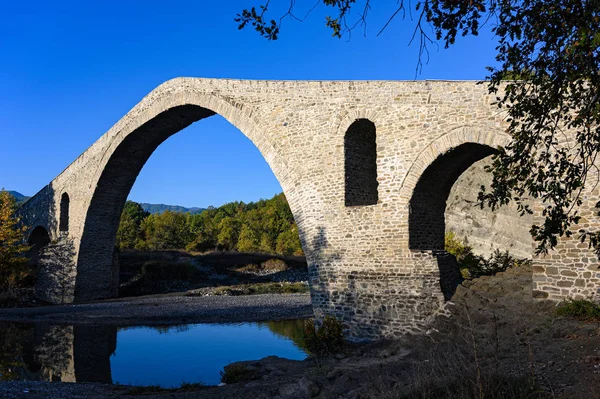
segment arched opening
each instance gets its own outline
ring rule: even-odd
[[[69,231],[69,217],[70,199],[68,193],[63,193],[61,197],[60,208],[59,232],[65,233]]]
[[[446,228],[445,217],[446,204],[452,187],[462,173],[468,169],[475,162],[494,154],[496,150],[488,146],[474,143],[466,143],[452,149],[438,157],[424,172],[419,179],[411,197],[409,219],[409,247],[414,250],[431,251],[444,250],[444,237]]]
[[[45,228],[41,226],[36,226],[32,231],[28,239],[28,244],[38,251],[42,248],[50,243],[50,237],[48,232]]]
[[[36,226],[32,231],[28,239],[28,243],[31,247],[28,252],[28,256],[32,270],[37,270],[37,265],[40,260],[40,256],[43,248],[47,246],[51,241],[48,231],[42,226]]]
[[[344,142],[345,172],[345,206],[359,206],[374,205],[378,203],[377,161],[376,130],[375,124],[367,119],[357,119],[348,129],[345,135]]]
[[[446,225],[445,214],[448,197],[455,182],[468,168],[476,162],[494,154],[496,150],[486,145],[474,143],[467,143],[458,146],[441,155],[430,164],[420,177],[415,187],[410,201],[409,220],[409,249],[416,251],[424,251],[429,252],[436,258],[440,272],[440,282],[442,290],[446,299],[450,299],[461,280],[461,274],[455,259],[445,251],[445,241]]]
[[[87,214],[77,262],[78,269],[75,290],[75,300],[91,300],[106,297],[109,292],[112,296],[116,295],[114,288],[118,286],[120,273],[116,255],[115,244],[119,225],[126,200],[139,174],[155,150],[168,138],[199,120],[215,115],[214,111],[195,105],[182,105],[164,111],[131,132],[109,151],[110,156],[98,180]],[[237,226],[239,239],[245,234],[246,241],[253,241],[250,233],[241,226]],[[170,251],[172,247],[142,249],[141,251]],[[243,121],[244,129],[249,129],[250,121]],[[273,163],[272,153],[268,160]],[[269,145],[260,140],[258,144]],[[199,179],[195,184],[202,184]],[[122,268],[125,261],[120,261]]]

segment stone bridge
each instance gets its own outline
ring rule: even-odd
[[[197,121],[219,113],[256,145],[282,186],[296,221],[309,267],[311,292],[316,318],[330,314],[344,319],[350,337],[367,339],[394,336],[424,329],[461,279],[454,258],[444,252],[445,212],[447,198],[456,179],[472,164],[494,153],[497,147],[508,143],[505,121],[484,86],[468,81],[258,81],[176,78],[157,87],[77,159],[21,208],[25,223],[32,228],[29,241],[40,251],[37,296],[49,301],[66,303],[114,297],[117,293],[118,273],[114,244],[121,212],[136,177],[154,150],[169,137]],[[597,257],[575,238],[562,241],[556,251],[543,258],[534,258],[534,297],[598,296],[600,276]],[[582,224],[600,222],[593,208],[600,192],[596,189],[586,193]],[[520,244],[534,251],[530,241]]]

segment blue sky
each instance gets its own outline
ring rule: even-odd
[[[333,38],[324,24],[327,7],[318,7],[303,23],[287,20],[279,40],[271,43],[249,29],[238,31],[233,17],[243,8],[259,4],[261,0],[201,1],[160,0],[56,1],[3,2],[0,9],[0,186],[32,195],[49,182],[124,115],[151,90],[165,80],[180,76],[251,79],[300,79],[413,80],[415,76],[418,45],[408,46],[414,22],[397,20],[380,36],[375,36],[394,9],[396,0],[380,1],[370,11],[366,38],[360,30],[355,31],[350,40]],[[250,201],[269,197],[282,190],[268,166],[251,142],[221,117],[212,117],[195,124],[174,136],[158,148],[142,171],[130,195],[134,201],[206,207],[236,200]],[[483,79],[486,75],[485,67],[493,62],[495,42],[491,34],[485,33],[476,38],[460,38],[455,46],[447,50],[430,45],[431,59],[417,79]],[[304,15],[312,1],[297,1],[298,15]],[[272,0],[282,6],[289,0]]]

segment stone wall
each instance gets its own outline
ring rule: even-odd
[[[482,185],[489,188],[491,183],[491,175],[484,170],[484,166],[491,164],[491,156],[472,164],[458,179],[452,188],[449,195],[445,213],[446,217],[446,230],[453,232],[459,237],[465,240],[473,249],[474,253],[486,256],[490,256],[495,250],[507,251],[515,257],[531,259],[533,255],[534,244],[529,231],[533,222],[533,217],[528,214],[521,216],[515,204],[503,206],[493,211],[489,208],[482,208],[478,206],[478,194]]]
[[[555,250],[535,261],[533,271],[533,294],[536,298],[560,300],[568,298],[591,298],[600,303],[600,262],[597,254],[589,248],[589,241],[581,242],[579,234],[575,232],[574,236],[561,238]],[[599,210],[594,205],[600,198],[600,188],[595,187],[582,193],[583,203],[579,211],[581,218],[578,225],[572,229],[576,232],[581,228],[597,230],[600,225],[600,217]],[[596,181],[597,175],[592,175],[589,180]]]

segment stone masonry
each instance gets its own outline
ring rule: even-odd
[[[46,228],[51,240],[46,254],[47,274],[37,292],[44,299],[54,302],[88,301],[115,296],[118,271],[113,260],[115,236],[122,208],[137,175],[154,150],[171,135],[204,118],[220,113],[256,145],[280,182],[296,220],[309,267],[312,302],[317,319],[330,314],[342,318],[351,339],[375,339],[424,330],[459,282],[455,260],[443,251],[446,201],[454,183],[470,165],[494,153],[496,148],[508,142],[503,115],[499,113],[485,87],[474,82],[432,81],[257,81],[179,78],[162,83],[59,175],[20,209],[27,226]],[[586,245],[566,239],[554,253],[534,260],[534,296],[559,299],[574,295],[599,297],[600,273],[598,260]],[[599,192],[589,192],[582,224],[600,224],[594,205]]]

